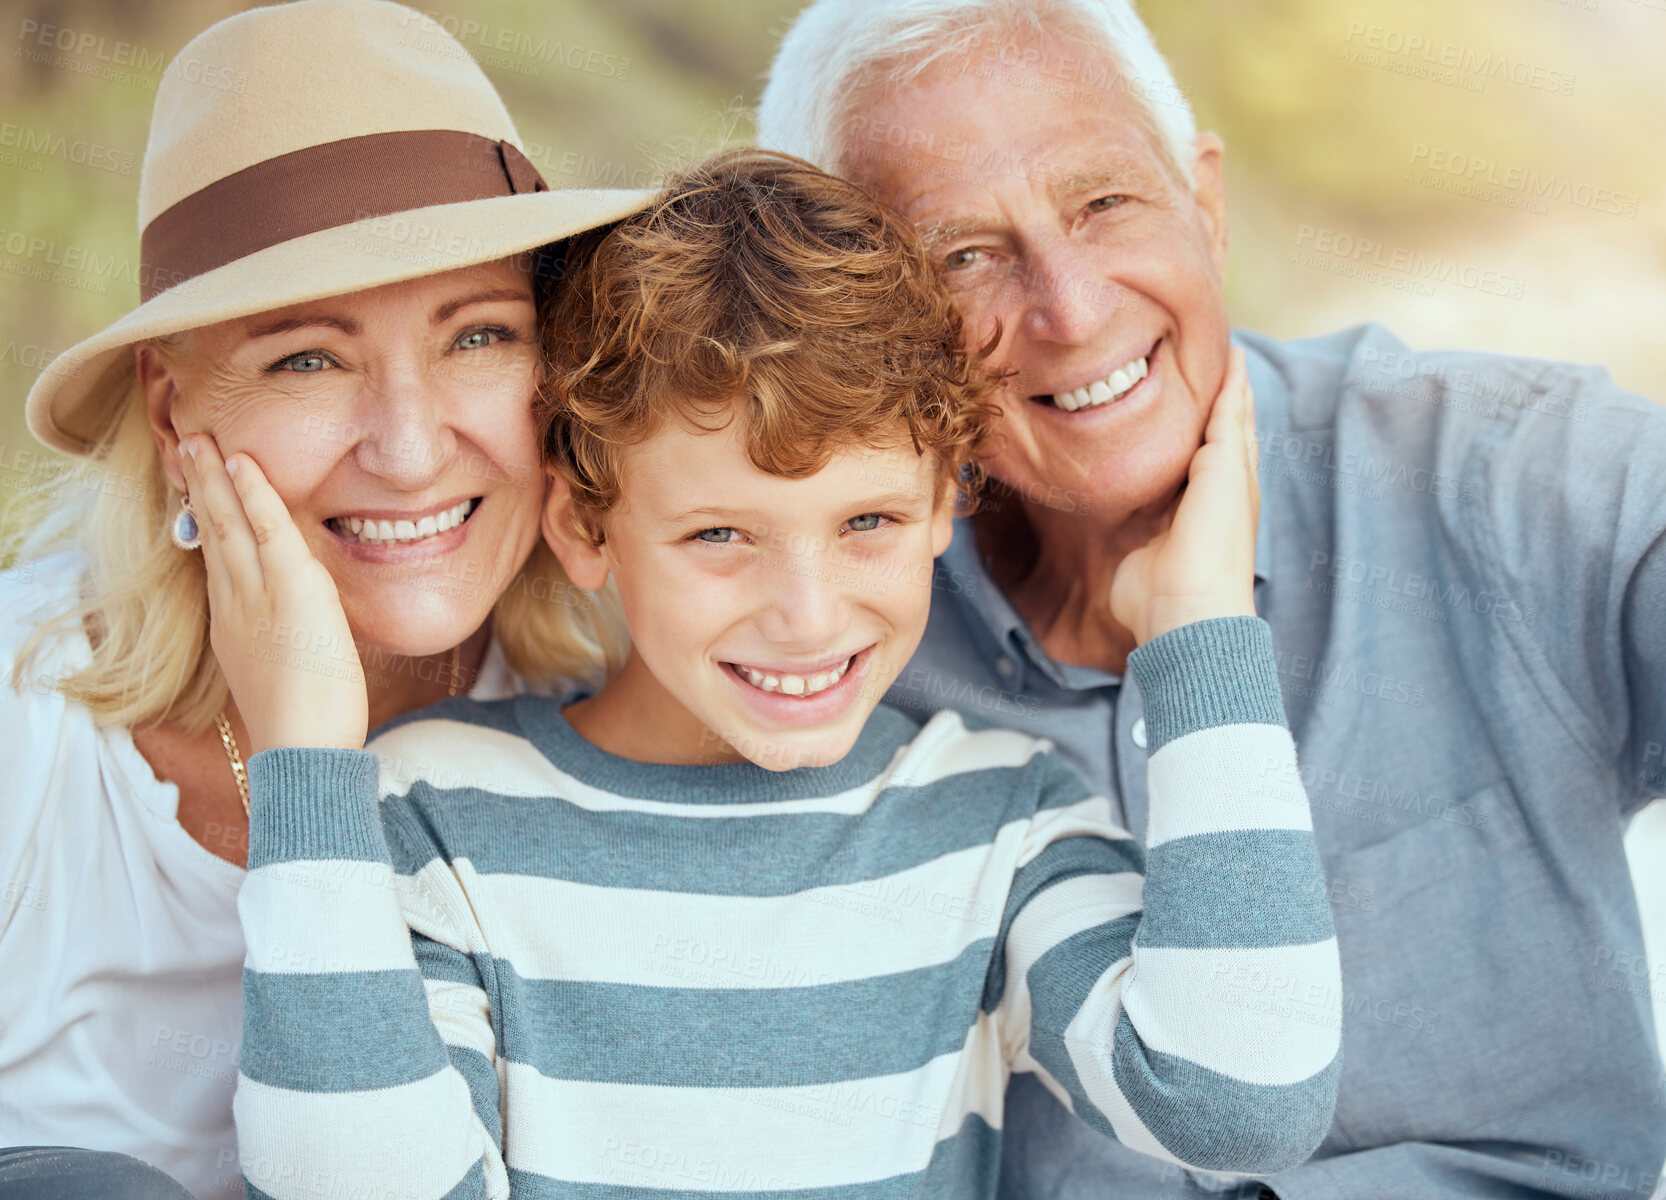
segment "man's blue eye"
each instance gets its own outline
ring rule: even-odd
[[[880,514],[866,514],[853,518],[847,525],[854,531],[869,531],[877,528],[885,518]]]
[[[322,354],[298,354],[277,364],[279,368],[299,373],[312,373],[324,370],[330,365],[328,361]]]
[[[1127,198],[1120,195],[1114,195],[1098,198],[1090,202],[1088,206],[1091,211],[1106,211],[1121,204]]]
[[[944,261],[945,270],[954,271],[962,270],[976,263],[976,257],[980,252],[974,248],[965,248],[950,253]]]
[[[696,536],[701,540],[711,543],[726,543],[733,540],[736,531],[729,527],[716,527],[700,531]]]

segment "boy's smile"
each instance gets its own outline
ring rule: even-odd
[[[831,664],[804,666],[760,667],[735,663],[725,663],[745,702],[760,719],[786,725],[806,725],[833,718],[848,708],[866,682],[866,667],[872,660],[871,647],[865,647],[856,653],[835,659]]]
[[[761,668],[740,664],[728,664],[752,686],[765,692],[797,697],[812,697],[839,683],[854,660],[853,655],[831,664],[824,664],[824,669],[793,667],[805,671],[806,675],[793,674],[786,668]]]
[[[835,762],[848,753],[889,683],[915,650],[929,614],[933,558],[946,547],[952,532],[952,504],[939,494],[939,461],[916,453],[901,428],[899,446],[842,450],[815,474],[794,480],[763,472],[748,458],[742,408],[723,430],[698,432],[671,421],[625,453],[620,500],[603,520],[605,542],[595,547],[574,533],[568,489],[557,475],[545,523],[546,535],[577,584],[594,590],[612,573],[634,642],[628,663],[599,696],[570,706],[565,713],[582,735],[605,750],[640,761],[692,763],[746,759],[774,771]]]

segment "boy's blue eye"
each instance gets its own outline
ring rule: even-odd
[[[854,531],[868,531],[878,528],[884,518],[882,514],[872,513],[855,517],[848,522],[848,527]]]
[[[700,531],[696,536],[701,540],[710,543],[722,544],[733,540],[736,535],[737,531],[730,527],[715,527]]]

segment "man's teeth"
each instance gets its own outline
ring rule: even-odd
[[[1066,411],[1074,411],[1099,405],[1120,397],[1146,376],[1148,372],[1148,362],[1146,356],[1141,358],[1113,372],[1106,378],[1081,388],[1054,395],[1053,399],[1056,406]]]
[[[814,695],[836,684],[846,672],[852,660],[848,659],[843,663],[829,671],[805,677],[791,674],[775,674],[736,664],[737,669],[753,686],[765,691],[795,696],[809,696]]]
[[[470,498],[446,510],[414,520],[399,520],[395,521],[341,517],[330,519],[329,524],[334,531],[348,540],[367,545],[382,545],[406,543],[425,539],[447,531],[463,523],[473,511],[476,501]]]

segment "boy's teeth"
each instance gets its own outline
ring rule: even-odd
[[[761,690],[796,696],[807,696],[814,695],[837,683],[849,667],[850,659],[829,671],[805,677],[790,674],[776,675],[770,674],[736,663],[738,669],[751,684]]]
[[[1120,397],[1146,376],[1149,368],[1147,358],[1143,357],[1115,371],[1104,379],[1084,387],[1053,395],[1055,406],[1066,411],[1074,411],[1103,404]]]
[[[393,521],[345,517],[332,519],[331,525],[338,534],[350,540],[369,545],[412,542],[435,536],[456,527],[464,522],[473,509],[475,502],[469,499],[440,512],[414,520]]]

